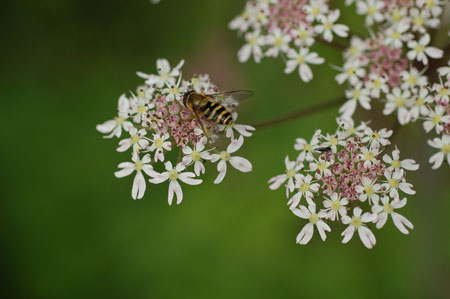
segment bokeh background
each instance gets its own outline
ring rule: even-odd
[[[167,184],[149,186],[143,200],[133,201],[130,196],[132,177],[119,180],[112,175],[119,163],[128,159],[128,154],[115,152],[116,140],[105,140],[95,129],[95,125],[114,116],[118,95],[142,83],[135,71],[154,72],[156,58],[165,57],[174,64],[185,58],[184,77],[197,73],[209,73],[222,89],[252,89],[257,95],[241,107],[240,121],[249,124],[274,117],[333,98],[344,92],[334,81],[335,71],[331,70],[328,63],[313,68],[315,79],[309,84],[302,83],[296,73],[285,75],[282,60],[267,59],[258,65],[253,62],[238,64],[236,54],[243,41],[227,28],[228,22],[243,9],[245,0],[163,0],[159,5],[151,5],[148,0],[119,1],[43,0],[39,1],[6,1],[0,13],[2,65],[0,123],[1,188],[0,229],[2,243],[0,257],[2,298],[291,298],[299,297],[344,298],[449,298],[450,266],[450,168],[446,165],[432,172],[426,160],[434,151],[426,145],[426,137],[419,123],[401,128],[393,141],[402,149],[402,156],[416,159],[421,165],[420,171],[407,175],[417,191],[401,212],[416,225],[408,237],[400,233],[391,222],[376,233],[377,244],[373,250],[366,249],[356,236],[348,245],[341,244],[341,227],[334,227],[325,244],[315,235],[308,246],[296,245],[295,238],[305,221],[294,216],[287,208],[283,190],[269,191],[266,180],[284,170],[283,160],[286,154],[294,155],[293,145],[296,137],[310,138],[315,128],[330,132],[335,130],[336,109],[331,109],[290,122],[258,130],[246,143],[240,153],[252,161],[254,169],[250,175],[231,170],[222,184],[213,185],[216,172],[212,167],[200,187],[184,186],[185,198],[180,206],[167,206]],[[343,9],[342,22],[349,24],[354,32],[367,35],[353,9]],[[334,48],[318,45],[314,48],[331,63],[340,64],[342,54]],[[373,119],[374,124],[387,127],[393,125],[394,118],[380,117],[375,110],[363,118]]]

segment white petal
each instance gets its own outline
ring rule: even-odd
[[[307,223],[300,232],[297,236],[296,241],[298,243],[303,245],[308,243],[311,239],[313,235],[313,229],[314,227],[311,223]]]
[[[132,198],[135,199],[141,199],[145,193],[146,185],[144,177],[140,171],[138,171],[134,179],[132,189]]]
[[[374,234],[366,227],[362,226],[360,228],[359,226],[358,233],[359,235],[361,240],[366,247],[370,249],[375,245],[376,241]]]
[[[243,172],[248,172],[252,171],[252,165],[247,159],[240,157],[234,156],[236,157],[231,157],[229,161],[230,163],[234,168],[239,170]]]

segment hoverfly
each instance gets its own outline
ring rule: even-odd
[[[192,111],[200,122],[202,124],[200,117],[219,125],[229,126],[233,124],[234,120],[232,114],[225,106],[227,105],[224,101],[229,101],[231,105],[233,105],[252,96],[254,92],[247,90],[241,90],[225,92],[213,94],[204,94],[192,90],[185,93],[183,97],[183,105]]]

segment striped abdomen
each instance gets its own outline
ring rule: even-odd
[[[233,123],[233,119],[231,113],[222,105],[214,101],[213,99],[208,98],[204,100],[204,105],[200,105],[198,109],[199,112],[205,117],[209,120],[210,120],[217,123],[218,124],[226,125],[230,125]]]

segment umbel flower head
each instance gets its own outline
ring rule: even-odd
[[[181,70],[184,60],[173,68],[166,59],[158,59],[156,63],[158,72],[154,74],[147,74],[138,72],[138,76],[145,79],[145,83],[137,88],[136,94],[121,95],[118,102],[118,113],[116,117],[96,126],[99,132],[105,134],[105,138],[121,138],[117,151],[130,153],[131,162],[124,162],[119,164],[120,171],[115,172],[115,176],[120,178],[135,173],[132,189],[132,199],[142,199],[146,189],[146,180],[153,184],[168,182],[169,188],[168,201],[171,205],[175,194],[178,204],[182,201],[183,195],[180,182],[191,185],[200,185],[203,181],[197,177],[205,173],[205,163],[217,163],[218,176],[214,183],[220,183],[224,178],[227,171],[227,161],[234,168],[243,172],[248,172],[252,170],[252,165],[247,159],[237,156],[236,152],[241,148],[244,142],[244,137],[252,136],[253,126],[235,124],[238,115],[234,108],[238,105],[231,97],[223,97],[222,104],[232,115],[234,122],[230,125],[226,126],[214,123],[201,116],[197,116],[183,104],[183,96],[185,92],[192,90],[206,94],[215,94],[220,91],[210,80],[208,75],[197,76],[188,81],[182,79]],[[228,144],[224,149],[220,148],[216,145],[219,138],[222,143]]]
[[[286,169],[285,173],[274,177],[269,180],[271,189],[276,189],[283,185],[288,199],[288,206],[295,215],[308,221],[297,236],[297,244],[308,244],[316,228],[322,240],[326,240],[326,233],[331,231],[329,222],[339,222],[346,229],[342,229],[343,243],[347,243],[357,231],[363,244],[368,248],[372,248],[376,244],[376,239],[372,231],[375,226],[378,230],[384,226],[388,218],[392,218],[394,224],[403,234],[408,234],[408,228],[412,229],[413,225],[403,216],[395,211],[405,205],[407,201],[405,196],[415,194],[411,184],[406,181],[406,173],[420,168],[413,159],[400,159],[400,152],[396,147],[390,154],[386,151],[392,131],[384,129],[378,130],[373,130],[363,122],[355,128],[352,120],[339,120],[340,126],[334,134],[323,134],[317,129],[310,142],[302,138],[296,140],[295,149],[299,152],[295,160],[285,159]]]
[[[306,82],[312,80],[313,74],[309,65],[322,64],[325,60],[310,49],[317,39],[328,42],[332,42],[334,36],[347,37],[348,33],[348,26],[336,23],[341,13],[338,9],[329,9],[328,0],[253,0],[247,2],[243,12],[229,23],[229,27],[245,37],[246,43],[238,52],[239,62],[245,62],[252,56],[257,64],[265,57],[283,57],[286,62],[285,73],[291,73],[297,69],[301,79]]]

